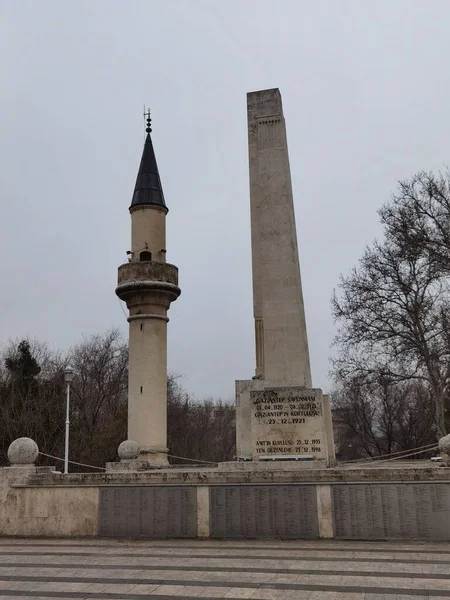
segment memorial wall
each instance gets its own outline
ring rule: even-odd
[[[196,488],[187,486],[181,487],[119,486],[100,488],[99,509],[99,536],[123,537],[178,538],[197,537],[197,511]]]
[[[334,484],[330,486],[333,536],[338,539],[395,539],[450,540],[450,483],[398,483]],[[214,485],[202,487],[208,493],[207,514],[201,516],[208,524],[209,538],[255,539],[273,538],[284,539],[311,539],[320,537],[320,518],[318,512],[317,485]],[[99,535],[117,537],[184,538],[198,536],[197,486],[112,486],[99,488]]]
[[[315,486],[249,486],[224,486],[210,487],[210,536],[214,538],[268,538],[291,539],[306,539],[318,537],[317,503]]]
[[[213,469],[156,471],[139,473],[87,474],[30,473],[24,476],[21,469],[0,469],[0,536],[90,536],[164,538],[299,539],[330,538],[372,540],[393,539],[450,541],[450,483],[447,469],[436,467],[417,468],[413,466],[402,468],[319,469],[311,471],[298,468],[290,471],[275,470],[228,473]]]
[[[392,539],[450,540],[450,483],[430,483],[424,484],[386,484],[332,485],[332,502],[335,537],[346,539]]]

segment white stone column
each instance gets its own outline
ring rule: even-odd
[[[334,538],[333,523],[332,502],[331,485],[316,485],[317,503],[317,514],[319,530],[319,538]]]
[[[197,486],[197,536],[200,538],[210,538],[210,505],[209,486]]]
[[[297,385],[311,387],[310,363],[301,282],[285,120],[283,114],[281,96],[278,88],[250,93],[247,97],[250,181],[253,289],[257,366],[255,376],[287,385]]]
[[[128,404],[128,439],[136,441],[141,450],[140,460],[146,460],[157,466],[167,466],[167,376],[167,318],[162,314],[159,318],[151,317],[147,318],[136,315],[136,319],[130,320],[129,329],[129,381]]]

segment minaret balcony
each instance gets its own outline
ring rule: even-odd
[[[118,270],[118,285],[130,281],[140,281],[144,280],[155,281],[164,281],[178,286],[178,268],[174,265],[167,263],[153,262],[142,262],[136,261],[121,265]]]
[[[121,265],[118,270],[118,285],[116,289],[116,294],[128,304],[138,297],[147,296],[162,296],[166,299],[164,303],[169,303],[177,298],[181,292],[178,286],[178,268],[174,265],[167,263],[162,263],[153,261],[145,262],[137,261]]]

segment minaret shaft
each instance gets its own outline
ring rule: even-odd
[[[133,258],[139,259],[141,252],[146,251],[151,253],[151,260],[162,262],[166,262],[166,257],[165,253],[166,247],[166,216],[165,211],[144,206],[133,209],[131,216],[132,225],[131,242],[131,250],[133,254]]]
[[[309,355],[299,262],[286,129],[279,89],[272,89],[247,94],[249,151],[251,219],[253,284],[256,354],[256,377],[288,385],[298,385],[311,387],[311,377]]]
[[[160,320],[154,317],[147,318],[137,315],[137,319],[129,321],[129,379],[128,402],[128,438],[137,442],[141,450],[142,458],[154,464],[166,465],[167,441],[167,322],[164,314]]]

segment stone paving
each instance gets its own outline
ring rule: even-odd
[[[450,600],[450,545],[434,543],[308,541],[206,541],[188,540],[165,541],[107,540],[101,539],[39,540],[1,539],[0,544],[0,599],[58,599],[135,600],[147,597],[157,600],[175,598],[217,598],[267,600]]]

